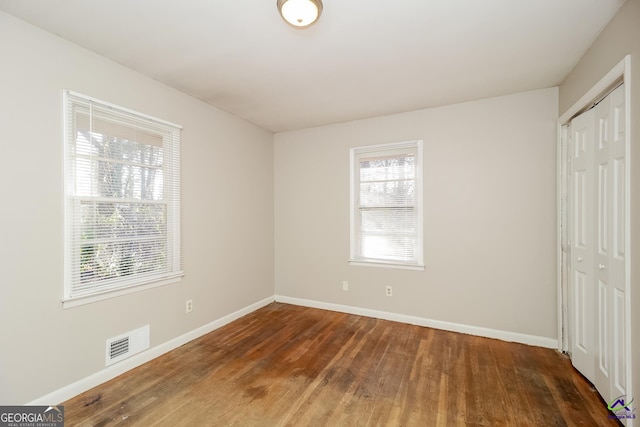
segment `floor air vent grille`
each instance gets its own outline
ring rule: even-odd
[[[110,359],[113,359],[129,352],[130,349],[129,344],[129,336],[112,342],[111,341],[109,351],[110,355]]]
[[[108,339],[106,343],[106,364],[107,366],[120,361],[149,348],[149,324],[143,327],[119,336]]]

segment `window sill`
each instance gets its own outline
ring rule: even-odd
[[[87,295],[68,298],[62,300],[62,308],[65,309],[76,307],[88,304],[113,298],[145,290],[159,287],[175,283],[181,281],[182,275],[159,280],[152,282],[139,285],[136,285],[124,288],[104,291],[104,292]]]
[[[402,264],[389,262],[379,261],[357,260],[350,259],[348,263],[352,266],[374,267],[383,268],[388,268],[409,270],[420,271],[425,271],[425,266],[421,264]]]

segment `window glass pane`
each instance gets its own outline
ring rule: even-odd
[[[412,205],[416,202],[415,187],[415,180],[409,181],[368,182],[360,184],[360,205],[365,207],[384,206],[403,206]]]
[[[78,131],[76,142],[76,195],[83,197],[93,196],[98,197],[151,200],[162,200],[164,179],[162,167],[163,155],[163,148],[119,139],[111,137],[107,138],[102,135],[90,135]]]
[[[360,220],[361,228],[363,232],[374,232],[415,233],[417,230],[417,220],[414,207],[409,208],[393,209],[363,209],[360,211],[361,215]]]
[[[84,107],[76,106],[75,127],[79,132],[87,133],[92,132],[97,135],[104,135],[108,137],[115,137],[123,140],[134,141],[143,144],[161,147],[163,143],[162,137],[165,132],[161,129],[153,130],[149,128],[153,126],[148,121],[142,122],[130,114],[122,112],[118,114],[111,109],[107,110],[95,104],[92,104]]]
[[[404,155],[399,157],[379,158],[365,158],[360,161],[360,182],[370,181],[393,180],[412,179],[415,175],[415,156],[411,155]]]
[[[82,132],[77,132],[77,144],[76,155],[88,155],[95,156],[111,160],[121,161],[135,164],[162,167],[162,147],[139,143],[134,141],[121,139],[116,137],[104,135],[96,133]]]
[[[95,161],[91,172],[95,186],[93,196],[126,199],[151,200],[163,200],[163,173],[162,169],[142,167],[138,166],[120,163],[100,161]]]
[[[391,236],[383,234],[379,234],[363,233],[361,237],[362,241],[362,256],[365,258],[396,261],[404,261],[415,258],[416,236]]]
[[[81,240],[102,239],[117,239],[139,237],[166,236],[166,204],[140,204],[118,203],[84,201],[80,203],[81,235]]]
[[[166,206],[162,204],[137,204],[94,202],[82,202],[80,209],[81,224],[80,263],[80,283],[84,284],[98,280],[103,280],[141,273],[160,271],[166,268]]]
[[[162,239],[107,243],[86,243],[81,245],[80,282],[84,285],[94,282],[120,278],[140,274],[165,271],[167,267],[166,248],[166,241]]]

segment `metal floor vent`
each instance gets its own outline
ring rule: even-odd
[[[110,361],[124,354],[129,353],[130,349],[129,344],[129,337],[127,337],[111,342],[109,348],[109,355]]]
[[[150,329],[149,324],[143,327],[113,338],[107,339],[106,344],[106,365],[108,366],[134,355],[149,348],[149,333]]]

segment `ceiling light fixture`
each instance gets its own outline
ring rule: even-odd
[[[322,0],[277,0],[278,11],[286,22],[297,28],[307,28],[316,22],[322,12],[323,8]]]

